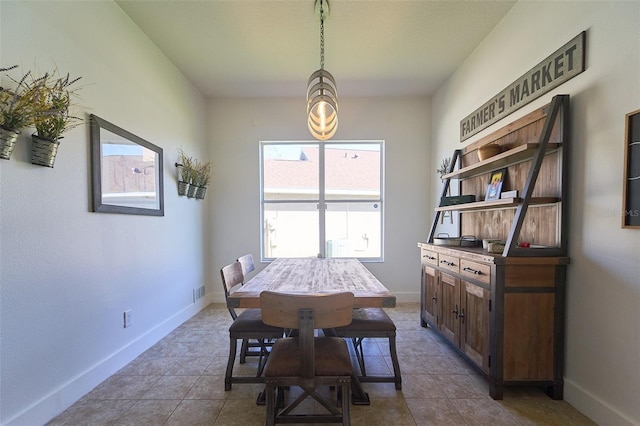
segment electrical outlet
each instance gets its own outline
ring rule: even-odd
[[[124,328],[127,328],[131,326],[132,324],[132,310],[129,310],[124,312]]]
[[[192,291],[193,293],[193,303],[195,303],[197,298],[196,291],[195,287]]]
[[[205,295],[205,286],[201,286],[203,287],[200,287],[200,297],[204,297]]]

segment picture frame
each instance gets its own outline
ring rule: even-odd
[[[92,174],[92,212],[158,216],[164,216],[163,152],[161,148],[91,113],[90,118],[90,135]]]
[[[636,110],[625,115],[625,147],[623,181],[622,208],[621,214],[622,220],[621,227],[629,229],[640,229],[640,110]]]
[[[492,171],[489,179],[489,183],[486,190],[485,201],[496,200],[500,199],[501,192],[503,184],[505,180],[507,169],[505,168]]]

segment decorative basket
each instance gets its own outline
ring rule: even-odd
[[[5,129],[2,127],[0,127],[0,158],[3,159],[9,160],[19,135],[19,132],[12,130]]]
[[[187,192],[187,197],[189,198],[193,198],[195,197],[195,193],[197,188],[196,186],[191,184],[188,189]]]
[[[178,181],[178,195],[184,196],[185,195],[186,195],[189,188],[189,183],[182,181]]]
[[[198,199],[205,199],[206,187],[204,187],[198,186],[195,193],[195,198]]]
[[[52,141],[41,138],[35,135],[32,135],[32,164],[53,168],[59,145],[59,141]]]
[[[483,146],[479,147],[477,151],[478,158],[481,162],[500,153],[501,149],[499,145],[491,143]]]
[[[504,251],[506,244],[503,242],[490,242],[492,243],[488,243],[488,252],[491,253],[495,253],[500,254]]]

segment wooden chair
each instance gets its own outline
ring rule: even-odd
[[[225,376],[225,391],[230,391],[233,383],[264,383],[262,373],[269,354],[269,341],[282,337],[284,332],[282,328],[268,325],[263,322],[260,309],[245,309],[239,314],[231,307],[227,307],[234,321],[229,328],[230,344],[229,356]],[[233,368],[235,360],[238,340],[242,340],[243,344],[251,339],[255,339],[258,343],[258,349],[256,353],[259,358],[257,372],[255,377],[243,376],[233,376]],[[224,267],[220,270],[225,295],[226,299],[234,287],[243,283],[242,265],[237,261]]]
[[[237,261],[241,263],[242,267],[242,271],[245,278],[245,280],[249,273],[255,270],[255,265],[254,263],[252,254],[247,254],[238,258]]]
[[[351,324],[345,326],[334,328],[335,336],[351,339],[358,362],[361,375],[358,377],[360,382],[394,382],[396,389],[400,390],[402,387],[402,379],[396,349],[396,327],[393,321],[382,308],[363,308],[354,310],[353,316]],[[362,345],[364,338],[384,338],[388,339],[390,354],[394,372],[393,376],[368,376],[366,370],[364,349]]]
[[[262,356],[262,342],[247,339],[243,339],[240,354],[240,363],[244,365],[247,356]],[[243,280],[242,285],[246,281],[247,275],[251,272],[255,270],[255,266],[252,254],[247,254],[238,258],[237,261],[241,263],[242,268]],[[271,346],[273,342],[267,342],[267,346]]]
[[[276,340],[264,370],[266,389],[266,425],[273,425],[277,423],[335,423],[350,424],[350,387],[353,370],[349,353],[345,340],[341,338],[324,336],[316,337],[315,330],[332,328],[347,325],[352,321],[354,295],[350,292],[312,295],[287,294],[265,291],[260,294],[263,321],[270,326],[297,329],[299,335]],[[311,414],[301,413],[296,408],[309,397],[318,402],[327,412],[321,414]],[[293,386],[301,388],[303,393],[284,408],[280,409],[280,402],[284,403],[284,388]],[[338,399],[341,403],[341,410],[335,401],[319,392],[319,386],[335,386],[338,390]]]

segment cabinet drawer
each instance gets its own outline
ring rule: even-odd
[[[491,266],[462,259],[461,259],[460,262],[460,274],[467,277],[472,278],[476,280],[486,284],[490,284],[491,280]]]
[[[423,265],[427,264],[434,265],[434,266],[438,264],[438,253],[424,249],[421,249],[421,262]]]
[[[456,257],[440,254],[439,253],[438,264],[440,267],[459,274],[459,265],[460,259]]]

